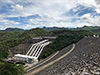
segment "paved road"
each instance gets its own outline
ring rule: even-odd
[[[65,48],[60,51],[57,52],[47,59],[43,61],[32,67],[27,70],[26,71],[28,72],[24,75],[33,75],[41,71],[49,66],[50,66],[63,58],[73,51],[75,47],[75,44],[71,45]]]

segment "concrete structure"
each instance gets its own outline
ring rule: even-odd
[[[46,39],[56,39],[57,37],[45,36],[43,37]]]
[[[37,61],[39,57],[45,46],[51,43],[51,41],[48,41],[48,39],[44,40],[43,40],[39,42],[32,45],[26,54],[27,55],[19,54],[15,54],[14,56],[14,60],[18,61],[22,61],[30,63],[33,63],[36,59]]]
[[[41,37],[34,37],[31,39],[44,39]]]
[[[96,37],[96,35],[93,35],[93,37]]]
[[[99,37],[99,35],[96,36]]]
[[[41,41],[37,43],[33,44],[29,50],[26,55],[29,56],[37,57],[37,59],[40,55],[42,51],[45,46],[51,43],[51,41],[46,40],[42,40],[44,41]]]
[[[99,37],[99,35],[93,35],[93,37]]]
[[[54,39],[56,38],[56,36],[41,36],[41,37],[31,37],[25,40],[20,44],[12,48],[11,48],[8,50],[9,52],[8,58],[12,58],[15,54],[23,54],[23,55],[26,55],[29,50],[31,47],[34,48],[34,46],[36,46],[36,44],[38,44],[37,46],[39,45],[39,47],[37,47],[41,49],[40,47],[40,45],[42,45],[43,43],[46,43],[48,41],[49,43],[50,41],[54,41]],[[43,48],[42,53],[40,54],[39,59],[41,58],[42,54],[44,52],[45,49],[45,47]],[[43,41],[43,40],[48,40],[42,43],[41,41]],[[40,45],[39,45],[39,42],[41,42]],[[32,46],[34,44],[34,46]]]
[[[14,54],[14,60],[19,61],[24,61],[30,63],[35,62],[33,61],[37,60],[37,57],[35,57],[24,55],[20,54],[16,54],[15,56]]]

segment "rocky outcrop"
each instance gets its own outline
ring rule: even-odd
[[[32,44],[19,44],[19,45],[9,49],[9,53],[8,58],[14,56],[16,54],[26,54],[29,49],[31,45]]]

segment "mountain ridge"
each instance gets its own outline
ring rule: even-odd
[[[0,32],[6,32],[4,31],[15,32],[21,32],[21,33],[25,31],[26,31],[26,30],[18,28],[7,28],[4,30],[0,30]]]
[[[74,30],[88,30],[93,32],[97,34],[100,34],[100,26],[88,26],[84,25],[83,27],[71,28],[59,27],[45,27],[45,25],[42,29],[46,30],[46,31],[59,30],[69,30],[67,29]]]

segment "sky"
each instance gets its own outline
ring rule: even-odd
[[[45,26],[46,27],[65,27],[72,28],[81,27],[85,25],[88,26],[100,26],[100,0],[0,0],[0,30],[3,30],[7,28],[15,28],[30,29],[38,27],[40,27],[40,28]]]

